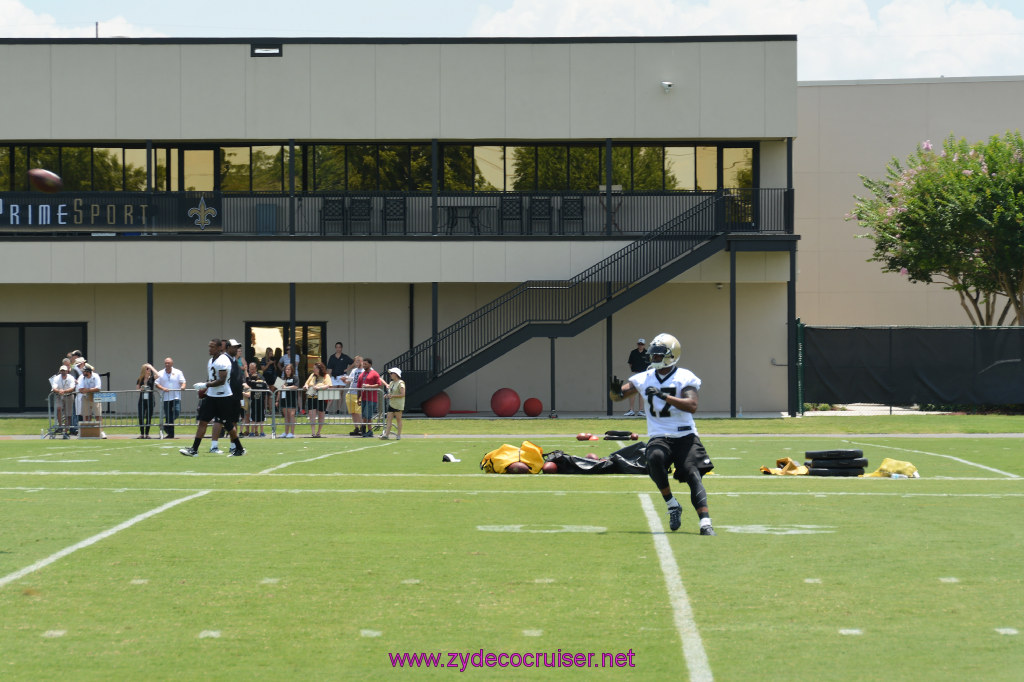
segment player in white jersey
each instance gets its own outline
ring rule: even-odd
[[[223,353],[221,339],[215,338],[208,343],[209,356],[207,374],[208,381],[197,383],[193,386],[200,394],[201,400],[197,413],[197,431],[192,447],[179,449],[180,454],[191,457],[197,456],[198,450],[209,423],[217,418],[229,431],[238,415],[238,398],[232,396],[232,391],[228,382],[231,368],[231,360]],[[245,453],[236,437],[235,443],[241,454]]]
[[[613,378],[609,392],[611,399],[617,401],[638,393],[644,398],[649,440],[646,447],[649,474],[666,501],[671,531],[677,530],[681,524],[682,507],[672,494],[668,473],[674,465],[676,480],[687,483],[690,489],[691,503],[700,518],[700,535],[715,535],[707,504],[707,495],[702,483],[703,476],[714,468],[698,436],[693,416],[698,407],[698,391],[702,382],[690,371],[676,366],[681,354],[680,344],[675,337],[663,333],[655,337],[649,347],[651,363],[647,371],[633,375],[625,384]]]

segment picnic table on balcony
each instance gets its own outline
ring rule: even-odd
[[[478,200],[463,200],[452,198],[440,198],[437,206],[443,210],[441,224],[445,226],[448,234],[452,234],[460,224],[468,224],[475,234],[480,234],[481,227],[488,227],[481,219],[485,210],[496,208],[496,204],[488,203],[482,203]]]

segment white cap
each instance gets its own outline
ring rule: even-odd
[[[390,368],[392,369],[388,369],[389,373],[395,373],[400,379],[402,374],[400,369],[398,368]]]
[[[646,344],[646,340],[643,338],[639,338],[637,341],[638,344]]]

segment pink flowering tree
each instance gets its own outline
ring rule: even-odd
[[[876,242],[871,260],[881,262],[884,271],[903,274],[912,282],[938,283],[958,292],[962,306],[974,325],[1024,324],[1024,140],[1018,131],[973,144],[949,136],[938,150],[927,140],[903,162],[895,158],[887,165],[884,179],[861,178],[870,195],[856,198],[854,210],[846,217],[871,230],[862,236]]]

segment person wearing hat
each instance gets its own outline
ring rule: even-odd
[[[82,378],[77,385],[77,392],[81,398],[80,421],[94,421],[101,426],[102,418],[102,404],[95,401],[95,397],[102,389],[102,381],[98,374],[94,371],[94,367],[90,364],[83,362],[81,366],[83,374]],[[101,430],[99,435],[106,439],[106,434]]]
[[[77,384],[76,380],[70,375],[69,362],[65,361],[59,369],[51,384],[55,396],[56,418],[56,424],[63,434],[64,439],[69,438],[69,432],[72,426],[71,416],[74,411],[74,395]]]
[[[404,409],[406,392],[406,386],[401,377],[401,368],[394,367],[388,370],[389,381],[383,382],[387,389],[387,397],[388,403],[385,428],[379,439],[388,440],[393,421],[396,426],[396,440],[401,440],[402,422],[402,417]]]
[[[650,364],[650,359],[649,354],[646,348],[646,342],[645,338],[638,338],[636,348],[632,350],[628,358],[628,362],[632,375],[638,374],[647,370]],[[644,415],[643,398],[639,393],[629,395],[629,407],[624,416],[640,416]]]

